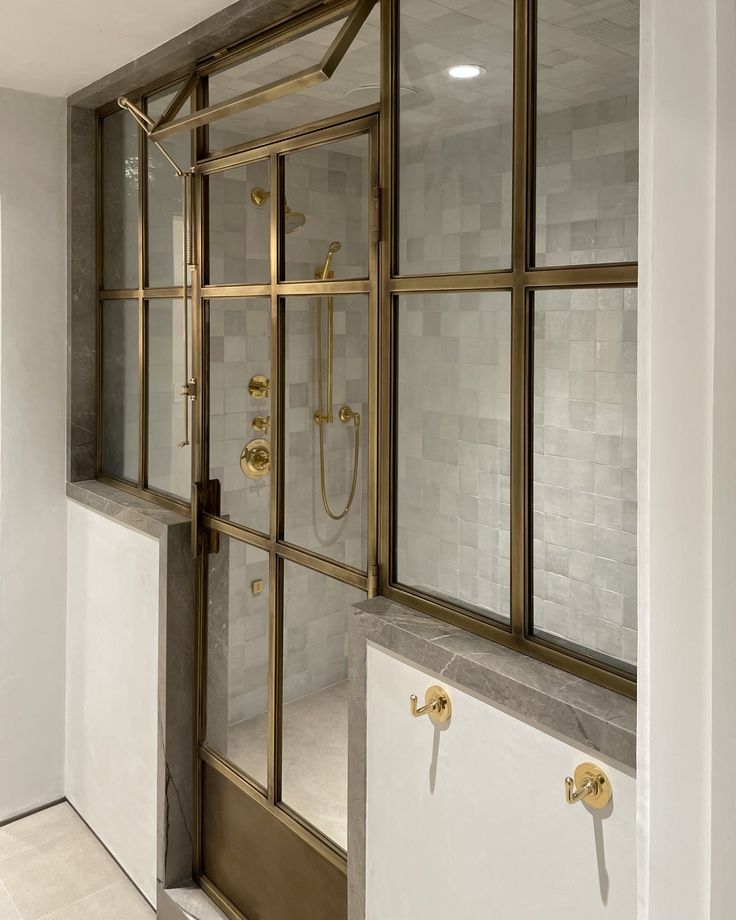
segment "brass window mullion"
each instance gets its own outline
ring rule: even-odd
[[[392,409],[396,391],[393,356],[393,306],[394,296],[391,292],[392,277],[396,266],[397,176],[396,164],[397,132],[396,94],[399,30],[398,0],[381,0],[381,64],[380,181],[382,198],[379,254],[378,361],[377,409],[379,414],[377,456],[377,497],[378,507],[377,522],[378,594],[385,594],[393,579],[393,551],[395,544],[393,479],[395,472],[393,449],[395,433],[395,418]]]
[[[137,226],[138,260],[137,264],[138,278],[139,367],[139,446],[138,469],[138,488],[142,492],[147,482],[147,360],[147,342],[146,303],[143,293],[146,285],[147,275],[147,139],[143,130],[137,126],[138,148],[138,215]],[[145,100],[141,100],[141,105],[145,106]]]
[[[528,534],[530,498],[530,487],[528,455],[531,431],[529,371],[530,365],[528,326],[528,295],[524,283],[524,277],[530,264],[534,231],[534,201],[533,186],[534,162],[533,139],[534,97],[533,51],[536,16],[536,0],[515,0],[513,117],[512,260],[514,279],[511,302],[510,445],[510,623],[513,636],[522,638],[529,633],[529,545]]]
[[[274,550],[275,543],[283,533],[283,516],[284,454],[283,445],[284,423],[283,413],[284,403],[284,315],[277,287],[282,276],[283,250],[283,162],[275,151],[269,157],[270,187],[272,191],[270,202],[270,348],[271,414],[273,421],[271,433],[270,531],[271,548],[269,554],[269,661],[267,789],[269,803],[273,805],[279,802],[281,795],[281,735],[282,731],[283,614],[284,563]]]
[[[148,426],[147,422],[148,404],[147,366],[148,360],[147,309],[146,301],[142,296],[138,299],[139,349],[138,361],[139,383],[139,446],[138,469],[138,490],[142,493],[147,483]]]

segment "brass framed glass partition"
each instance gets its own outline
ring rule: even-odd
[[[292,662],[310,659],[308,634],[320,635],[317,671],[340,683],[340,615],[358,597],[381,594],[621,693],[636,694],[636,294],[638,2],[633,0],[571,12],[550,0],[493,0],[452,10],[431,0],[325,3],[199,64],[184,83],[146,87],[135,96],[152,117],[151,141],[110,106],[100,113],[99,312],[100,476],[169,507],[186,508],[179,459],[161,429],[182,424],[179,409],[162,398],[182,362],[172,345],[180,337],[184,288],[169,264],[177,201],[169,176],[152,188],[154,140],[190,149],[195,174],[197,271],[192,277],[192,359],[197,388],[192,417],[193,550],[200,555],[200,785],[203,797],[286,829],[344,881],[344,838],[288,769],[300,747],[292,726],[318,724],[291,703],[322,690]],[[224,872],[211,891],[240,890],[228,866],[208,864],[206,839],[231,842],[240,831],[202,810],[197,867],[203,879]],[[324,623],[316,628],[305,612],[311,596],[324,600]],[[307,59],[299,74],[288,69],[294,48]],[[271,69],[280,77],[270,86],[260,72]],[[218,674],[238,685],[230,696]],[[163,468],[151,475],[154,450]]]

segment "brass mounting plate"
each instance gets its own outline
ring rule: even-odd
[[[573,774],[576,788],[579,789],[592,780],[595,784],[593,791],[582,800],[593,809],[604,809],[610,802],[612,795],[612,788],[609,779],[599,766],[591,763],[587,762],[579,764]]]
[[[249,478],[257,480],[263,478],[269,474],[271,465],[270,458],[270,444],[266,439],[256,438],[247,443],[243,449],[240,459],[240,464],[242,472]]]
[[[431,720],[436,724],[443,724],[451,719],[452,713],[452,707],[451,702],[446,690],[437,685],[432,685],[425,691],[425,706],[435,706],[427,712]]]

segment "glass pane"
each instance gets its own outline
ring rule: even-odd
[[[184,178],[176,175],[173,168],[154,144],[148,143],[148,285],[152,287],[179,286],[183,284],[183,233],[182,200]],[[191,140],[188,132],[163,141],[162,145],[180,168],[187,169],[191,162]],[[148,114],[156,120],[162,116],[181,88],[178,86],[149,97],[147,101]],[[182,115],[189,112],[189,103],[182,108]]]
[[[403,296],[398,303],[398,386],[396,572],[401,583],[504,619],[509,617],[510,294],[501,292]]]
[[[138,302],[134,300],[103,301],[102,310],[102,470],[106,474],[138,482],[139,433],[139,329]]]
[[[366,278],[369,273],[370,148],[368,135],[364,135],[300,151],[285,157],[286,239],[286,280],[313,280],[317,278]]]
[[[380,12],[377,4],[330,80],[243,112],[212,123],[209,130],[210,150],[218,150],[302,126],[369,105],[378,103],[380,98]],[[346,20],[342,19],[209,77],[210,104],[224,101],[315,66],[321,60]]]
[[[267,786],[268,705],[269,560],[266,552],[220,534],[220,551],[208,557],[208,589],[206,742],[263,787]]]
[[[534,453],[534,614],[535,632],[559,638],[598,653],[633,664],[636,660],[637,510],[637,307],[636,290],[539,291],[535,296],[534,370],[535,416]]]
[[[402,0],[400,7],[399,183],[399,266],[402,274],[425,274],[504,269],[511,265],[513,49],[513,4],[505,0],[444,4],[430,0]]]
[[[208,214],[208,278],[210,284],[257,284],[270,282],[270,250],[269,161],[259,161],[206,176],[209,197]]]
[[[538,265],[559,265],[632,261],[637,259],[639,3],[635,0],[622,3],[567,4],[552,0],[539,0],[537,191],[536,261]]]
[[[102,134],[103,286],[109,290],[134,289],[138,287],[138,190],[139,186],[138,129],[136,122],[127,112],[120,111],[105,118],[102,123]]]
[[[191,493],[191,445],[183,442],[191,438],[191,401],[178,393],[179,388],[187,379],[184,355],[183,300],[155,300],[147,303],[148,333],[148,483],[150,487],[187,500]]]
[[[210,477],[221,481],[221,514],[227,519],[263,532],[269,532],[269,499],[270,475],[267,471],[255,478],[244,474],[240,459],[246,446],[252,449],[261,446],[252,442],[260,440],[270,441],[270,431],[262,429],[270,420],[270,392],[262,398],[256,398],[249,392],[249,381],[256,376],[270,377],[270,302],[268,298],[223,299],[209,301],[210,406]]]
[[[286,311],[285,538],[289,542],[357,568],[365,569],[367,520],[368,372],[369,298],[365,295],[319,298],[295,297],[287,299]],[[315,415],[324,417],[321,424],[315,421]],[[321,349],[321,378],[318,357]]]
[[[348,674],[347,624],[350,607],[366,598],[363,592],[287,561],[284,565],[284,656],[283,667],[282,800],[290,807],[343,848],[347,849],[347,776]]]

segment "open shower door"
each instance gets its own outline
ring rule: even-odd
[[[198,166],[195,179],[200,277],[193,286],[196,377],[203,382],[196,403],[193,517],[193,541],[199,554],[198,819],[196,842],[198,880],[232,917],[292,920],[296,917],[345,920],[347,913],[347,623],[350,606],[374,593],[376,564],[376,455],[378,183],[378,118],[365,117],[248,150]]]

